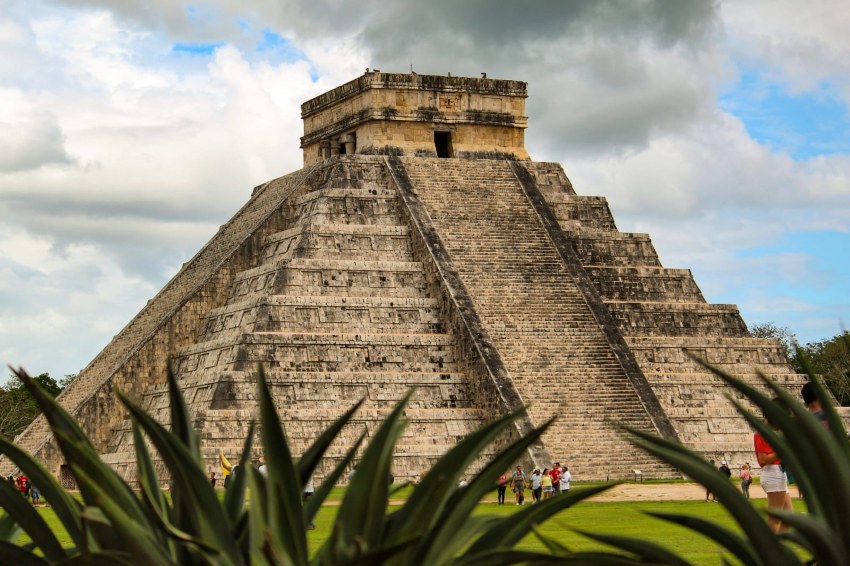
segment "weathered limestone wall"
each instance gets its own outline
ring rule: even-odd
[[[437,157],[434,138],[434,130],[451,132],[451,153],[453,157],[462,158],[528,159],[528,155],[524,147],[524,130],[511,127],[499,126],[482,127],[468,124],[446,124],[443,128],[432,123],[389,121],[373,121],[362,125],[357,131],[358,154],[381,154],[403,156]]]
[[[302,104],[304,135],[301,141],[306,166],[333,155],[344,154],[435,155],[434,131],[451,132],[452,156],[469,158],[488,157],[528,159],[524,144],[526,83],[515,81],[424,75],[369,72],[363,76]]]

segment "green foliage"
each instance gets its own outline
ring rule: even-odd
[[[40,487],[73,543],[63,546],[38,513],[7,485],[0,481],[0,503],[7,512],[0,521],[0,560],[6,563],[35,564],[61,563],[132,564],[441,564],[480,565],[526,563],[579,564],[688,564],[686,559],[657,541],[588,531],[576,531],[615,550],[574,550],[537,529],[552,516],[611,486],[601,485],[550,499],[506,516],[475,513],[479,500],[493,488],[493,478],[509,467],[549,428],[551,421],[507,445],[462,490],[455,487],[477,455],[509,427],[518,414],[507,414],[467,436],[437,462],[400,507],[391,508],[388,481],[394,448],[406,424],[404,413],[410,393],[372,434],[359,459],[358,471],[342,499],[326,541],[311,555],[307,532],[321,506],[365,439],[357,442],[319,486],[307,505],[302,503],[302,490],[336,437],[360,406],[355,405],[325,432],[297,459],[292,455],[263,371],[258,369],[259,432],[269,471],[265,477],[249,465],[254,425],[245,442],[241,464],[246,473],[238,474],[222,502],[207,480],[200,454],[199,439],[173,375],[168,376],[171,405],[171,430],[167,430],[125,396],[118,393],[132,420],[138,466],[139,493],[134,492],[100,457],[82,430],[40,385],[21,370],[16,373],[46,415],[64,457],[78,478],[82,502],[65,492],[39,462],[9,442],[0,439],[0,450]],[[802,564],[801,553],[821,565],[850,563],[850,445],[839,417],[829,402],[823,404],[830,428],[825,428],[790,394],[765,379],[766,394],[740,380],[709,367],[740,395],[732,401],[754,428],[764,435],[796,477],[806,498],[808,514],[767,511],[794,528],[783,534],[772,533],[760,512],[718,470],[680,444],[629,428],[633,442],[710,489],[728,512],[738,529],[702,517],[666,512],[647,513],[655,519],[674,523],[712,540],[744,565]],[[164,497],[148,446],[155,448],[170,474],[174,487],[171,498]],[[777,433],[736,399],[745,398],[780,428]],[[543,551],[519,544],[528,534],[536,537]],[[20,547],[13,543],[22,529],[32,541]],[[826,398],[822,383],[811,375],[817,390]]]
[[[698,455],[679,444],[633,429],[627,429],[638,446],[676,467],[711,491],[731,514],[743,534],[739,534],[709,521],[676,514],[653,514],[659,518],[693,529],[724,547],[742,563],[748,565],[803,564],[793,545],[801,547],[812,556],[812,562],[821,565],[850,564],[850,446],[845,429],[820,380],[807,368],[809,376],[821,399],[828,399],[823,405],[829,427],[825,428],[793,395],[762,376],[767,394],[736,378],[708,365],[704,365],[760,410],[761,415],[756,415],[735,398],[729,399],[747,420],[774,448],[785,466],[792,471],[806,500],[808,514],[796,514],[770,508],[767,512],[794,528],[783,534],[776,534],[769,529],[762,516],[727,478]],[[632,540],[611,539],[605,541],[615,547],[637,553]],[[662,549],[647,548],[640,556],[650,557],[649,550],[660,558]],[[771,429],[762,419],[762,415],[776,425],[778,430]],[[673,559],[661,559],[666,563],[674,563]]]
[[[401,401],[373,435],[359,460],[358,471],[342,499],[330,536],[311,559],[308,551],[307,530],[320,506],[358,450],[359,441],[317,489],[308,506],[302,504],[301,492],[333,441],[360,405],[355,405],[311,445],[299,460],[292,456],[263,372],[258,370],[258,395],[260,410],[260,436],[267,462],[267,476],[263,476],[248,463],[253,433],[246,438],[241,465],[246,472],[238,475],[221,502],[206,477],[201,459],[199,440],[173,374],[168,377],[171,406],[171,431],[166,429],[119,391],[133,425],[140,491],[138,495],[99,457],[93,445],[75,422],[36,381],[20,369],[16,373],[47,417],[62,454],[76,476],[83,502],[71,497],[35,459],[9,442],[0,442],[0,451],[39,485],[73,543],[63,548],[41,517],[7,484],[0,482],[0,503],[7,511],[0,534],[8,533],[0,550],[26,564],[58,563],[73,559],[83,563],[114,564],[146,563],[155,564],[418,564],[425,563],[498,564],[587,560],[587,553],[520,551],[514,547],[541,521],[610,486],[601,486],[547,501],[508,517],[483,517],[473,514],[479,500],[493,488],[493,478],[523,455],[551,423],[508,445],[461,491],[455,486],[477,454],[508,428],[518,414],[507,414],[465,438],[438,462],[399,509],[390,510],[388,481],[395,445],[406,424],[404,413],[409,396]],[[148,447],[153,445],[169,471],[174,488],[171,499],[164,497]],[[23,529],[33,541],[20,549],[11,543],[19,529]],[[612,555],[610,563],[620,563],[627,558]],[[246,486],[252,503],[246,506]]]
[[[751,334],[755,337],[777,339],[781,344],[784,354],[796,372],[806,373],[808,368],[821,377],[840,405],[850,406],[850,345],[850,334],[845,332],[824,340],[815,341],[799,346],[794,333],[788,327],[780,327],[770,321],[751,327]]]
[[[841,405],[850,406],[850,333],[845,332],[831,338],[806,344],[801,349],[801,355],[808,359],[812,370],[823,378],[825,383]]]
[[[5,385],[0,387],[0,436],[7,439],[13,439],[25,429],[40,412],[38,405],[17,377],[13,374]],[[67,376],[58,384],[47,372],[31,378],[39,384],[45,392],[53,397],[57,396],[69,381]]]
[[[789,361],[795,369],[795,371],[801,370],[796,364],[795,356],[797,340],[795,335],[789,327],[781,327],[772,322],[766,322],[753,325],[750,329],[750,333],[753,337],[769,339],[775,339],[779,341],[784,355]]]

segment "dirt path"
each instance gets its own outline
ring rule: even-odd
[[[667,484],[649,483],[626,483],[617,486],[599,495],[593,497],[588,500],[600,502],[633,501],[701,501],[705,499],[705,488],[695,483],[671,483]],[[766,493],[758,486],[752,486],[750,490],[751,498],[756,499],[766,499]],[[390,500],[390,505],[403,505],[405,500]],[[323,503],[330,506],[340,505],[340,501],[332,501]],[[530,501],[530,493],[526,491],[526,498]],[[796,489],[791,493],[796,498]],[[514,497],[509,491],[508,498]]]
[[[658,501],[681,500],[705,500],[705,488],[695,483],[673,483],[667,484],[645,483],[628,483],[619,485],[610,490],[592,498],[593,501]],[[750,492],[752,498],[765,498],[766,496],[763,490],[757,486],[752,486]]]

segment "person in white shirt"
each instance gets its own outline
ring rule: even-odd
[[[560,477],[560,487],[561,493],[565,493],[569,491],[572,477],[571,473],[569,471],[567,466],[564,466],[561,472]]]
[[[539,503],[541,499],[542,488],[541,483],[541,474],[539,469],[534,469],[534,470],[530,478],[533,501],[533,503]]]

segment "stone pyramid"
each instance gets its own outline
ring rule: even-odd
[[[265,366],[283,423],[296,454],[356,400],[367,400],[321,467],[320,474],[330,469],[362,433],[369,434],[409,388],[417,390],[405,416],[411,421],[395,455],[395,475],[413,481],[464,435],[499,414],[528,404],[528,412],[502,442],[556,416],[557,422],[527,454],[526,465],[548,466],[554,461],[566,462],[579,479],[619,479],[641,470],[644,477],[674,477],[677,472],[636,450],[615,431],[619,422],[678,439],[710,458],[730,460],[733,466],[753,460],[750,429],[727,400],[728,389],[686,355],[689,351],[755,383],[760,371],[795,389],[804,381],[791,370],[777,342],[752,338],[735,305],[708,305],[688,270],[663,268],[648,235],[618,232],[604,197],[577,196],[560,165],[530,161],[524,147],[526,83],[513,81],[382,73],[375,70],[303,104],[305,168],[255,188],[250,199],[104,349],[63,393],[59,401],[76,415],[111,464],[129,481],[135,481],[132,435],[124,410],[111,391],[118,386],[167,423],[166,368],[171,363],[202,436],[204,459],[215,470],[219,451],[237,458],[251,419],[256,417],[255,368]],[[16,440],[72,482],[42,417]]]

